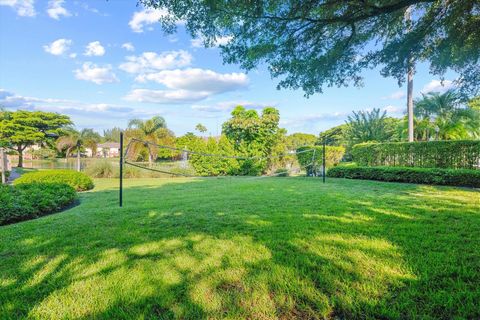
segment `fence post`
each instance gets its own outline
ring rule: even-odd
[[[123,203],[123,132],[120,132],[120,167],[119,194],[119,206],[122,207]]]

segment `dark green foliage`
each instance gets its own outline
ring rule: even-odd
[[[336,126],[322,132],[320,132],[319,136],[315,144],[320,145],[322,144],[324,139],[327,145],[338,146],[346,146],[347,144],[346,131],[347,133],[347,124],[343,124]]]
[[[237,106],[231,113],[232,117],[223,124],[222,128],[222,132],[233,145],[236,156],[251,157],[257,157],[261,158],[274,156],[285,152],[285,148],[282,144],[285,133],[284,129],[279,128],[280,115],[277,109],[269,107],[263,109],[260,116],[256,110],[248,110],[241,106]],[[260,160],[252,159],[239,161],[239,168],[236,174],[243,175],[259,175],[275,165],[279,159],[273,158]]]
[[[316,136],[312,134],[300,133],[294,133],[285,137],[285,143],[288,151],[289,150],[295,150],[300,147],[305,146],[316,144],[315,143],[317,139]]]
[[[323,146],[305,146],[297,149],[297,158],[299,163],[301,167],[306,169],[307,175],[311,176],[311,175],[315,176],[322,172],[323,156]],[[326,146],[326,167],[329,168],[339,163],[343,157],[345,153],[345,148],[341,146]],[[306,151],[311,150],[313,151]]]
[[[64,183],[25,183],[14,186],[4,185],[0,185],[0,225],[20,221],[34,218],[61,210],[75,201],[76,195],[75,189]]]
[[[55,113],[38,111],[27,111],[19,110],[14,112],[6,111],[0,111],[0,146],[4,146],[16,151],[18,154],[18,167],[23,167],[23,153],[26,148],[36,143],[51,142],[52,138],[48,136],[53,134],[60,135],[63,133],[66,126],[72,123],[69,117]]]
[[[213,176],[233,174],[238,174],[239,166],[239,161],[235,159],[216,157],[212,157],[194,154],[191,154],[189,159],[190,163],[195,170],[197,174],[204,176]],[[223,134],[218,141],[214,138],[209,138],[206,141],[202,139],[197,140],[196,151],[206,154],[213,154],[218,155],[233,156],[235,153],[233,145]]]
[[[15,186],[16,185],[34,183],[63,183],[69,185],[78,191],[84,191],[88,190],[93,189],[94,185],[93,180],[85,174],[83,173],[70,170],[43,170],[41,171],[31,172],[23,175],[19,178],[14,181]]]
[[[186,29],[194,36],[200,36],[206,46],[214,46],[219,38],[228,36],[229,42],[220,46],[225,62],[238,64],[249,71],[263,64],[267,65],[272,77],[281,79],[278,87],[304,90],[307,95],[322,91],[327,86],[363,85],[363,71],[373,67],[381,67],[381,75],[393,77],[401,84],[405,81],[406,71],[412,61],[428,63],[431,75],[443,76],[450,69],[458,74],[458,85],[463,93],[472,95],[480,89],[480,60],[479,0],[459,0],[455,1],[433,0],[393,0],[335,1],[331,0],[315,1],[294,1],[272,0],[268,1],[220,0],[201,1],[197,0],[140,0],[146,7],[160,9],[166,12],[160,19],[165,32],[174,32],[178,21],[184,21]],[[409,9],[412,19],[404,19]]]
[[[375,143],[355,145],[352,150],[353,159],[359,166],[386,166],[415,167],[432,168],[479,169],[480,159],[480,141],[466,140],[457,140],[455,141],[437,141],[402,143]]]
[[[480,171],[476,170],[460,169],[419,168],[403,167],[368,167],[346,166],[339,166],[328,170],[327,175],[331,177],[355,179],[362,179],[395,182],[401,182],[421,184],[443,185],[472,187],[480,188]]]

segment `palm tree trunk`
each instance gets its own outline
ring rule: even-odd
[[[79,173],[81,168],[80,161],[80,148],[77,148],[77,170]]]
[[[414,126],[413,103],[413,71],[414,73],[413,67],[414,63],[412,58],[410,57],[408,62],[407,79],[407,103],[408,125],[408,141],[413,143],[414,139]],[[408,7],[405,13],[405,18],[408,24],[411,20],[410,7]]]

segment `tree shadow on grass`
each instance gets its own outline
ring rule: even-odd
[[[124,209],[117,208],[117,191],[109,189],[82,195],[82,205],[61,214],[1,229],[0,260],[0,315],[12,318],[86,318],[218,318],[375,318],[475,316],[478,309],[473,303],[480,295],[472,285],[480,277],[474,270],[480,261],[474,236],[480,221],[475,205],[457,206],[462,197],[479,195],[473,191],[461,191],[459,195],[457,189],[383,183],[335,180],[324,186],[314,179],[226,179],[178,180],[158,186],[127,181]],[[453,304],[463,299],[462,309]]]

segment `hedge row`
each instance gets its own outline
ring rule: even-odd
[[[297,158],[299,163],[301,167],[306,168],[307,172],[307,175],[312,176],[322,171],[323,159],[323,146],[305,146],[297,149]],[[340,146],[326,146],[326,167],[328,168],[332,167],[340,162],[343,157],[345,153],[345,148]]]
[[[76,199],[76,193],[74,188],[64,183],[30,183],[28,184],[20,184],[15,186],[5,185],[0,185],[0,225],[31,219],[58,211],[72,204]]]
[[[450,169],[428,168],[394,167],[372,167],[338,166],[328,170],[327,175],[331,177],[355,179],[361,179],[385,181],[396,182],[401,182],[421,184],[444,185],[472,187],[480,188],[480,171],[464,169]]]
[[[84,191],[88,190],[93,189],[94,185],[93,180],[85,174],[83,173],[70,170],[43,170],[24,174],[19,178],[14,181],[15,186],[16,185],[32,183],[60,183],[67,184],[74,188],[77,191]]]
[[[468,140],[453,140],[449,141],[434,141],[422,142],[400,143],[368,143],[355,145],[352,149],[353,162],[354,161],[361,166],[383,166],[406,167],[439,168],[464,169],[480,169],[480,141]]]

